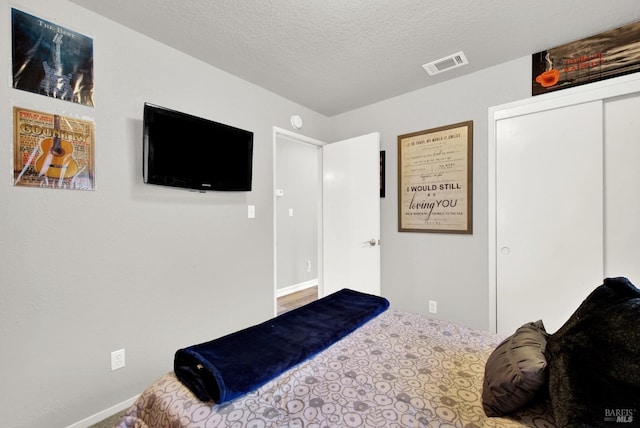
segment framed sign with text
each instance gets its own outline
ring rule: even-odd
[[[532,96],[537,95],[625,75],[640,71],[640,54],[638,49],[640,37],[640,20],[618,28],[539,52],[532,55]]]
[[[398,231],[403,232],[426,232],[472,234],[472,221],[473,121],[467,121],[455,124],[398,136]]]

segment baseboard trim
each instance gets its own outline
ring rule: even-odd
[[[70,425],[65,428],[86,428],[99,422],[109,417],[130,407],[136,400],[140,396],[139,394],[131,398],[115,405],[109,408],[99,412],[84,419],[71,425]]]
[[[276,289],[276,296],[277,298],[312,287],[318,285],[318,280],[317,278],[305,282],[296,284],[280,289]]]

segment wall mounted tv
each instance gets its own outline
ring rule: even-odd
[[[240,129],[206,119],[175,111],[145,102],[144,108],[143,157],[143,175],[145,183],[204,191],[214,190],[219,191],[250,191],[252,186],[253,132]]]

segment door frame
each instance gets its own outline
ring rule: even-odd
[[[273,126],[272,159],[272,193],[273,223],[273,236],[272,240],[273,248],[273,304],[274,316],[277,315],[277,231],[277,197],[276,193],[277,185],[276,181],[277,173],[277,147],[276,145],[278,137],[285,137],[295,142],[315,146],[319,149],[328,143],[315,139],[281,128]],[[322,159],[321,150],[318,159],[319,163],[318,174],[319,191],[317,209],[318,207],[318,237],[317,241],[318,245],[318,258],[317,262],[318,280],[318,297],[323,296],[323,273],[324,269],[323,260],[323,241],[322,243],[323,230],[322,213],[323,213],[322,190]]]

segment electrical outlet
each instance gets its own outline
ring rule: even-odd
[[[111,352],[111,369],[112,371],[126,367],[125,366],[125,349],[122,349]]]
[[[429,309],[428,307],[429,312],[434,314],[437,313],[437,301],[431,300],[429,300]]]

